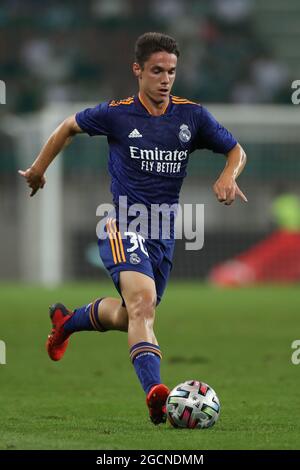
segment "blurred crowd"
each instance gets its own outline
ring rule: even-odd
[[[40,109],[50,102],[88,101],[95,102],[104,98],[121,98],[134,93],[136,88],[131,71],[134,43],[138,35],[146,31],[160,31],[173,35],[179,42],[181,54],[174,93],[200,101],[211,102],[264,103],[287,103],[290,97],[286,95],[287,85],[290,79],[288,67],[276,58],[276,54],[255,30],[254,0],[212,0],[208,1],[190,0],[48,0],[44,2],[37,0],[2,0],[0,6],[0,78],[6,82],[8,95],[7,106],[13,112],[28,112]]]

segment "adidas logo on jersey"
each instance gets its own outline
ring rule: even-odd
[[[141,135],[140,133],[136,128],[127,136],[130,138],[140,138],[142,137],[142,133]]]

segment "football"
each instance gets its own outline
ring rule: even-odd
[[[179,428],[200,428],[200,429],[212,427],[218,419],[220,414],[220,402],[214,390],[206,383],[194,380],[190,380],[176,386],[169,394],[166,405],[168,419],[172,426]]]

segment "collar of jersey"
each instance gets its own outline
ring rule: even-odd
[[[139,92],[135,97],[135,101],[138,106],[139,107],[146,112],[149,116],[156,117],[160,117],[168,113],[172,103],[171,96],[169,96],[169,101],[166,107],[163,112],[163,113],[158,116],[151,114],[151,113],[141,98]]]

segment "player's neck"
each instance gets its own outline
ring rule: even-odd
[[[145,93],[141,91],[140,90],[138,95],[140,101],[149,113],[150,114],[154,116],[159,116],[165,113],[167,106],[168,108],[169,100],[169,95],[165,100],[160,103],[157,103],[152,100]]]

